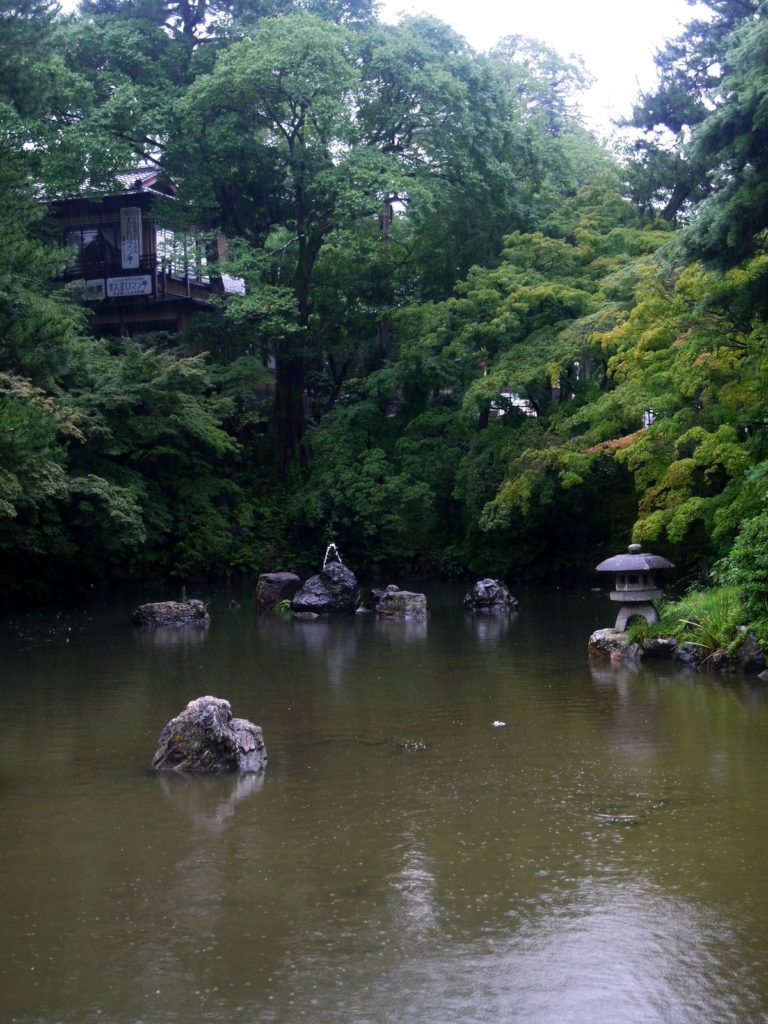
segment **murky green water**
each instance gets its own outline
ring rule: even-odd
[[[726,685],[670,671],[591,670],[584,655],[588,632],[612,619],[608,603],[592,595],[520,594],[524,612],[512,622],[464,618],[460,590],[432,589],[429,625],[380,624],[372,617],[303,623],[256,617],[247,599],[234,613],[223,596],[212,601],[213,624],[207,632],[140,632],[128,626],[129,604],[0,620],[0,812],[2,825],[0,1019],[31,1024],[258,1022],[337,1024],[704,1024],[768,1022],[768,710],[764,688],[735,679]],[[147,770],[160,729],[189,699],[208,693],[229,698],[236,713],[262,724],[271,762],[263,778],[160,779]]]

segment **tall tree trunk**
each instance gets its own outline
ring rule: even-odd
[[[297,456],[302,465],[305,459],[302,443],[306,427],[304,408],[304,396],[307,355],[306,347],[311,309],[310,300],[311,281],[315,263],[322,244],[322,234],[317,232],[312,235],[307,234],[303,203],[297,200],[299,230],[298,247],[298,258],[295,281],[295,290],[299,311],[300,330],[291,338],[285,340],[282,352],[278,353],[276,360],[276,394],[274,427],[276,440],[276,456],[278,470],[284,470]]]
[[[305,362],[302,338],[296,338],[289,341],[284,352],[277,355],[276,362],[276,379],[274,425],[277,469],[283,471],[297,456],[303,463],[302,442],[306,426],[304,410]]]

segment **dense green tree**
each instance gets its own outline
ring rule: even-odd
[[[484,57],[434,18],[407,18],[398,26],[378,25],[369,2],[250,3],[245,0],[89,0],[74,17],[30,0],[0,10],[0,573],[6,587],[152,574],[181,578],[301,564],[333,534],[361,571],[497,572],[578,571],[633,535],[694,569],[724,558],[720,570],[744,588],[758,617],[766,588],[748,553],[764,532],[766,439],[766,128],[768,41],[764,8],[751,0],[716,0],[659,54],[660,84],[636,109],[635,125],[645,131],[632,172],[635,206],[622,196],[621,170],[578,123],[576,103],[584,68],[533,41],[511,36]],[[100,340],[89,337],[79,296],[57,283],[65,254],[50,244],[44,197],[103,188],[138,156],[154,160],[179,181],[181,199],[155,211],[213,237],[228,234],[227,273],[243,276],[248,286],[176,337]],[[275,395],[263,363],[273,355],[278,366]],[[668,222],[689,220],[674,246]]]
[[[727,70],[716,90],[717,105],[703,121],[694,135],[690,149],[693,159],[707,168],[712,190],[711,196],[699,205],[685,236],[687,251],[710,262],[731,265],[756,251],[764,251],[764,233],[768,226],[768,16],[764,12],[739,27],[729,38],[730,46],[727,52]]]
[[[307,15],[260,21],[255,35],[220,54],[212,74],[198,78],[179,107],[183,128],[168,154],[167,167],[180,178],[199,222],[217,226],[261,248],[260,279],[251,277],[250,290],[270,308],[279,290],[293,295],[296,319],[275,340],[277,363],[276,430],[279,461],[284,466],[301,448],[307,385],[320,380],[330,408],[346,376],[360,371],[352,355],[378,353],[388,310],[409,298],[444,297],[473,263],[497,260],[505,232],[533,224],[542,195],[555,193],[553,167],[569,164],[563,148],[555,161],[546,128],[531,113],[531,107],[560,86],[531,74],[526,93],[510,73],[510,54],[487,61],[472,54],[462,39],[433,19],[407,19],[399,26],[376,26],[358,35]]]
[[[761,0],[702,0],[704,16],[693,18],[677,38],[666,42],[657,53],[658,84],[654,91],[641,96],[628,123],[643,133],[635,145],[635,159],[630,168],[630,182],[634,198],[646,209],[659,208],[664,219],[675,222],[681,213],[707,195],[711,189],[708,161],[689,147],[691,132],[706,119],[716,104],[719,89],[724,77],[729,74],[733,32],[740,26],[751,23],[761,9]]]

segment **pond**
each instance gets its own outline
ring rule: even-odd
[[[421,625],[382,622],[369,615],[298,623],[256,614],[250,595],[230,610],[227,593],[212,596],[210,629],[151,632],[130,627],[127,601],[0,619],[2,736],[0,774],[2,827],[0,1017],[21,1024],[168,1024],[172,1022],[316,1024],[689,1024],[768,1022],[768,706],[763,685],[737,676],[725,681],[661,666],[634,672],[586,660],[586,637],[615,616],[605,597],[589,593],[518,591],[521,614],[501,619],[464,616],[459,587],[431,586],[429,622]],[[160,730],[190,699],[206,694],[229,698],[235,714],[262,724],[270,761],[262,777],[160,778],[148,770]]]

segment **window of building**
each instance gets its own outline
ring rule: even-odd
[[[119,237],[119,226],[115,224],[107,224],[90,227],[71,229],[65,232],[65,246],[74,252],[74,263],[84,268],[93,267],[100,264],[119,262],[120,258]]]
[[[205,284],[210,283],[204,247],[200,239],[188,234],[176,233],[168,229],[158,228],[156,236],[158,261],[165,272],[172,277],[183,279],[187,277]]]

